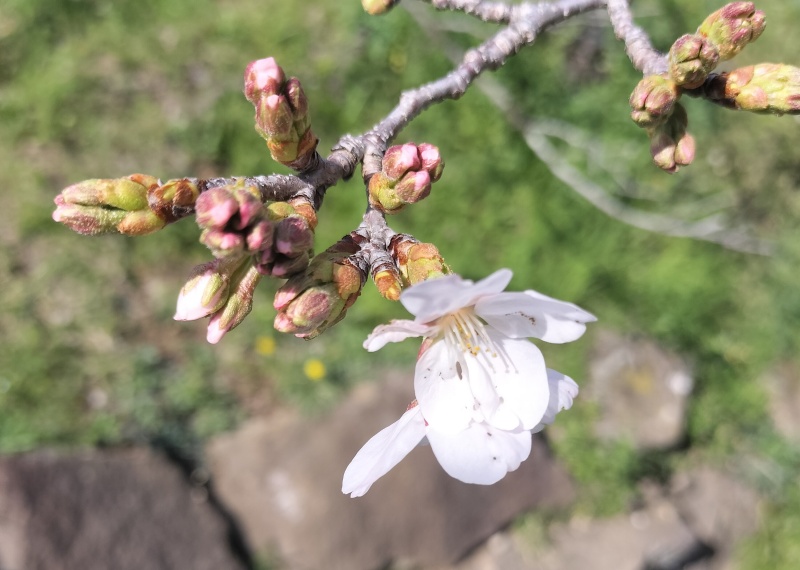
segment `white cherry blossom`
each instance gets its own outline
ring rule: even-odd
[[[532,291],[503,293],[512,276],[511,270],[503,269],[476,283],[451,275],[417,284],[405,290],[400,299],[405,308],[415,316],[415,320],[395,320],[377,327],[364,343],[366,350],[376,351],[388,343],[415,337],[424,337],[415,372],[415,400],[399,420],[370,439],[354,458],[344,474],[343,492],[354,497],[363,495],[377,479],[386,473],[426,437],[438,461],[449,475],[468,483],[491,484],[500,480],[528,457],[531,447],[531,434],[552,423],[558,411],[569,408],[578,392],[578,385],[570,378],[546,368],[540,350],[527,339],[531,337],[554,343],[570,342],[582,336],[587,323],[596,320],[594,316],[574,305]]]

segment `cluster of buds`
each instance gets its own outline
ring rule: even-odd
[[[695,142],[693,137],[687,132],[688,118],[684,107],[678,103],[667,121],[649,130],[651,154],[656,165],[663,170],[670,173],[674,173],[682,166],[686,166],[693,161],[695,153]]]
[[[740,53],[746,45],[756,40],[764,31],[766,23],[764,12],[755,9],[753,2],[734,2],[726,5],[706,18],[694,34],[687,34],[678,39],[672,46],[669,52],[669,76],[678,85],[685,89],[695,89],[703,84],[720,61],[725,61],[731,59]]]
[[[712,79],[707,89],[711,98],[728,104],[737,109],[759,113],[780,114],[800,114],[800,68],[784,64],[763,63],[738,69],[730,73],[720,74]]]
[[[646,76],[637,85],[630,98],[632,120],[647,131],[651,142],[651,152],[655,164],[667,172],[674,173],[681,166],[691,163],[695,153],[694,139],[687,133],[688,117],[678,101],[684,90],[691,90],[704,86],[717,92],[710,94],[711,98],[737,108],[767,112],[788,112],[797,105],[795,95],[797,81],[789,66],[765,66],[751,88],[745,87],[757,74],[748,68],[733,73],[733,81],[725,74],[718,76],[712,74],[718,63],[733,58],[749,43],[754,41],[765,31],[765,13],[755,9],[753,2],[732,2],[708,16],[695,33],[682,36],[671,46],[668,57],[668,74]]]
[[[685,110],[678,100],[680,96],[680,89],[672,79],[663,75],[651,75],[642,79],[634,90],[630,100],[632,111],[632,119],[647,132],[650,139],[650,148],[654,163],[663,170],[670,173],[677,172],[680,166],[688,165],[693,161],[695,145],[693,137],[687,133],[688,118]]]
[[[196,220],[202,231],[200,239],[211,251],[216,259],[196,267],[181,291],[175,316],[175,320],[194,320],[210,316],[207,338],[209,342],[216,343],[228,332],[242,322],[252,308],[254,290],[264,274],[282,278],[303,271],[308,265],[313,245],[316,214],[312,206],[299,197],[289,202],[262,202],[259,190],[240,181],[206,190],[196,201]]]
[[[195,320],[206,317],[210,317],[207,333],[207,341],[215,345],[228,332],[242,322],[252,309],[254,291],[262,276],[244,254],[216,259],[208,263],[197,266],[179,294],[174,320]]]
[[[369,202],[375,208],[385,213],[392,214],[400,211],[407,205],[420,201],[429,195],[432,183],[440,179],[444,166],[438,148],[427,143],[419,144],[407,143],[403,145],[392,146],[386,152],[383,158],[381,171],[371,177],[368,188]]]
[[[142,174],[134,174],[123,178],[113,179],[92,179],[79,182],[64,189],[55,199],[56,209],[52,215],[54,220],[66,225],[78,233],[86,235],[96,235],[108,233],[120,233],[132,236],[145,235],[159,230],[171,223],[191,213],[200,192],[195,181],[188,179],[171,180],[163,184],[154,177]]]
[[[362,0],[362,7],[369,15],[379,15],[387,12],[399,2],[399,0]]]
[[[351,234],[343,238],[324,252],[316,256],[303,273],[294,275],[277,291],[273,304],[278,313],[273,323],[276,330],[307,339],[314,338],[344,318],[347,310],[357,299],[365,282],[367,271],[362,261],[355,255],[360,252],[359,236]]]
[[[246,253],[255,254],[271,247],[273,239],[273,227],[266,215],[266,210],[260,198],[260,193],[256,187],[234,184],[213,188],[203,193],[198,199],[196,205],[196,221],[202,230],[200,241],[209,248],[215,257],[222,258]]]
[[[284,277],[303,270],[308,264],[312,250],[317,216],[312,206],[301,199],[296,199],[291,202],[262,202],[258,188],[236,183],[231,185],[217,187],[203,193],[197,201],[196,210],[198,224],[202,230],[200,240],[219,258],[244,254],[252,256],[253,262],[259,273],[276,277]]]
[[[255,128],[266,141],[273,159],[298,171],[303,171],[313,165],[316,154],[317,139],[310,127],[310,119],[308,111],[308,102],[299,80],[293,76],[287,80],[282,69],[272,57],[251,62],[245,70],[244,92],[246,97],[255,107]]]

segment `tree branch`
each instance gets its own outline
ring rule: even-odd
[[[608,12],[611,23],[617,38],[624,41],[626,52],[634,67],[645,75],[661,74],[668,72],[667,56],[654,48],[647,33],[634,23],[628,0],[608,0]]]
[[[605,214],[626,224],[648,231],[676,237],[686,237],[716,243],[732,250],[763,255],[770,255],[772,248],[771,244],[750,236],[743,232],[726,228],[718,215],[693,222],[664,215],[631,208],[608,194],[602,187],[585,176],[565,159],[531,120],[520,113],[507,90],[498,82],[490,77],[485,77],[478,87],[506,116],[509,123],[520,131],[529,147],[558,179]],[[432,29],[429,21],[420,17],[412,10],[412,14],[431,40],[440,43],[448,57],[455,61],[459,59],[455,46],[446,42]]]

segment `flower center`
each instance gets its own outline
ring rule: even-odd
[[[475,313],[471,307],[466,307],[442,317],[439,324],[442,336],[449,345],[457,347],[462,353],[469,353],[476,357],[483,349],[488,355],[497,356],[497,350],[487,331],[484,323]]]

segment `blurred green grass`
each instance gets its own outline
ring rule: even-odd
[[[52,199],[61,187],[82,179],[146,172],[162,178],[279,172],[252,126],[252,108],[241,95],[241,72],[248,61],[271,55],[305,84],[323,151],[346,132],[364,132],[393,106],[401,91],[442,75],[450,65],[404,10],[369,19],[356,2],[320,1],[297,7],[287,2],[244,0],[7,0],[0,5],[0,149],[5,218],[0,226],[0,451],[13,452],[45,445],[79,445],[147,441],[198,457],[204,438],[232,427],[246,415],[289,404],[314,413],[384,366],[409,366],[416,349],[409,342],[368,356],[359,345],[372,326],[403,313],[401,308],[380,298],[369,285],[344,322],[310,344],[272,332],[271,284],[261,288],[252,315],[218,346],[206,346],[201,323],[172,323],[174,297],[193,265],[206,259],[191,221],[139,240],[77,237],[51,221]],[[515,270],[513,289],[530,287],[580,304],[600,316],[601,326],[652,337],[690,360],[698,382],[689,413],[687,449],[645,459],[624,445],[596,442],[591,431],[592,409],[580,404],[562,419],[565,435],[555,447],[583,488],[580,508],[592,513],[614,513],[631,499],[638,479],[669,471],[690,457],[722,462],[749,456],[777,465],[788,476],[762,482],[773,504],[763,531],[742,553],[747,568],[795,568],[800,554],[788,546],[800,521],[797,487],[800,451],[775,434],[758,377],[777,362],[797,360],[800,316],[797,168],[798,120],[736,114],[693,100],[687,104],[698,147],[697,164],[670,177],[650,165],[645,136],[628,119],[627,96],[638,79],[603,19],[584,18],[544,36],[495,74],[531,117],[563,120],[585,129],[632,184],[622,198],[628,205],[659,212],[716,199],[733,227],[749,227],[776,244],[775,256],[765,258],[732,252],[714,244],[650,234],[607,218],[555,179],[478,90],[425,112],[401,138],[439,145],[448,167],[429,199],[392,219],[393,227],[437,244],[451,265],[467,277],[479,278],[504,265]],[[800,6],[776,0],[758,2],[769,18],[768,31],[736,61],[797,61]],[[708,0],[637,1],[635,11],[660,48],[694,27],[719,4]],[[322,212],[316,249],[321,250],[359,223],[364,191],[356,178],[331,189]],[[544,347],[549,365],[582,379],[592,332],[583,341],[566,347]],[[599,27],[596,67],[584,70],[568,57],[588,31]],[[302,372],[308,358],[320,359],[328,371],[322,381],[312,382]],[[259,337],[274,340],[274,352],[257,350]],[[465,46],[479,40],[462,33],[451,38]],[[562,150],[579,163],[575,150]]]

